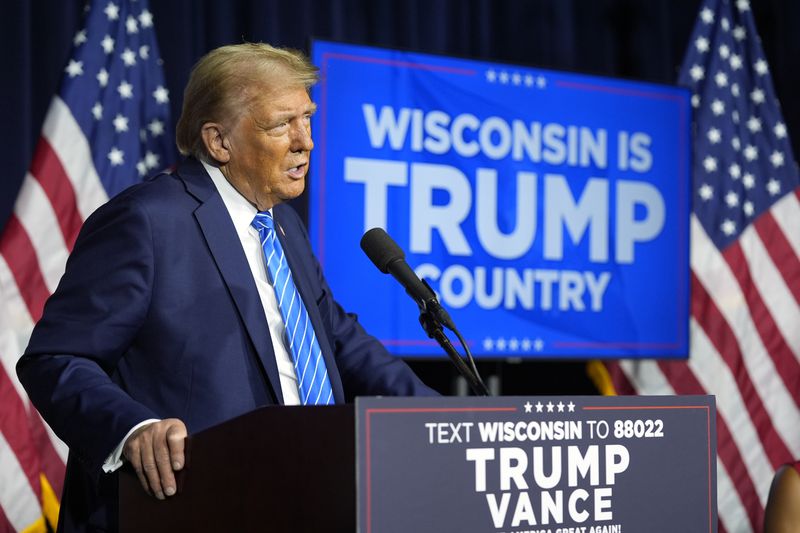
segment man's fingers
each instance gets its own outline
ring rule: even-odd
[[[151,438],[146,438],[146,441],[141,443],[141,468],[150,488],[155,496],[159,499],[164,499],[164,494],[162,488],[159,472],[155,457],[153,437],[149,431],[144,431],[142,436],[151,436]]]
[[[131,464],[144,490],[149,494],[150,492],[149,486],[143,472],[141,464],[141,453],[138,441],[132,442],[126,445],[124,452]]]
[[[154,437],[153,446],[154,459],[158,473],[159,483],[163,490],[162,499],[164,494],[169,497],[175,493],[175,482],[170,457],[170,451],[166,436],[167,432],[158,431]]]
[[[180,470],[185,465],[184,448],[184,443],[187,436],[187,431],[185,426],[180,420],[176,420],[176,423],[172,425],[167,429],[166,438],[168,444],[171,463],[174,470]]]
[[[185,463],[184,450],[184,440],[187,436],[187,430],[185,425],[180,419],[166,419],[141,427],[129,437],[123,449],[125,455],[131,463],[145,491],[154,494],[159,500],[176,493],[176,483],[173,471],[183,468]]]

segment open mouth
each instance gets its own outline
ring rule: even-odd
[[[291,177],[296,178],[300,178],[304,177],[306,171],[307,163],[304,163],[297,166],[289,168],[287,172]]]

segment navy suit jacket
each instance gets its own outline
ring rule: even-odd
[[[48,301],[26,351],[17,366],[18,375],[36,407],[70,449],[59,530],[67,531],[116,529],[117,477],[101,473],[103,461],[134,425],[148,418],[180,418],[191,434],[262,406],[282,403],[282,394],[271,340],[263,308],[241,244],[220,195],[199,161],[188,159],[172,174],[160,175],[125,191],[97,210],[84,224],[57,290]],[[336,404],[349,401],[357,395],[434,395],[400,359],[390,356],[376,339],[366,334],[353,315],[346,313],[335,301],[312,252],[304,226],[292,208],[280,204],[273,209],[280,239],[297,287],[307,308],[325,358]]]

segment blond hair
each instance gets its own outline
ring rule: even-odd
[[[265,85],[302,86],[308,89],[318,81],[318,70],[302,52],[291,49],[274,47],[264,43],[245,43],[225,46],[213,50],[201,58],[193,68],[184,93],[182,112],[176,127],[176,143],[181,154],[193,156],[206,161],[210,160],[201,135],[202,125],[208,122],[234,123],[253,98]]]

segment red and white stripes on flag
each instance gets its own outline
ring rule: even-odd
[[[694,206],[691,221],[691,291],[690,356],[688,362],[649,361],[605,363],[616,392],[646,394],[714,394],[717,402],[717,432],[718,512],[721,531],[738,532],[762,531],[765,505],[774,473],[783,464],[800,458],[800,186],[800,178],[747,0],[705,0],[684,60],[680,83],[692,89],[695,114],[693,197]]]
[[[88,10],[85,26],[73,37],[74,48],[59,91],[51,103],[30,168],[25,177],[12,214],[0,233],[0,531],[47,531],[46,521],[55,529],[68,449],[52,432],[29,401],[16,376],[15,365],[26,346],[35,322],[41,317],[45,301],[55,289],[65,269],[66,260],[84,220],[112,195],[141,179],[144,174],[172,161],[174,152],[170,136],[166,134],[169,107],[147,0],[94,0]]]

